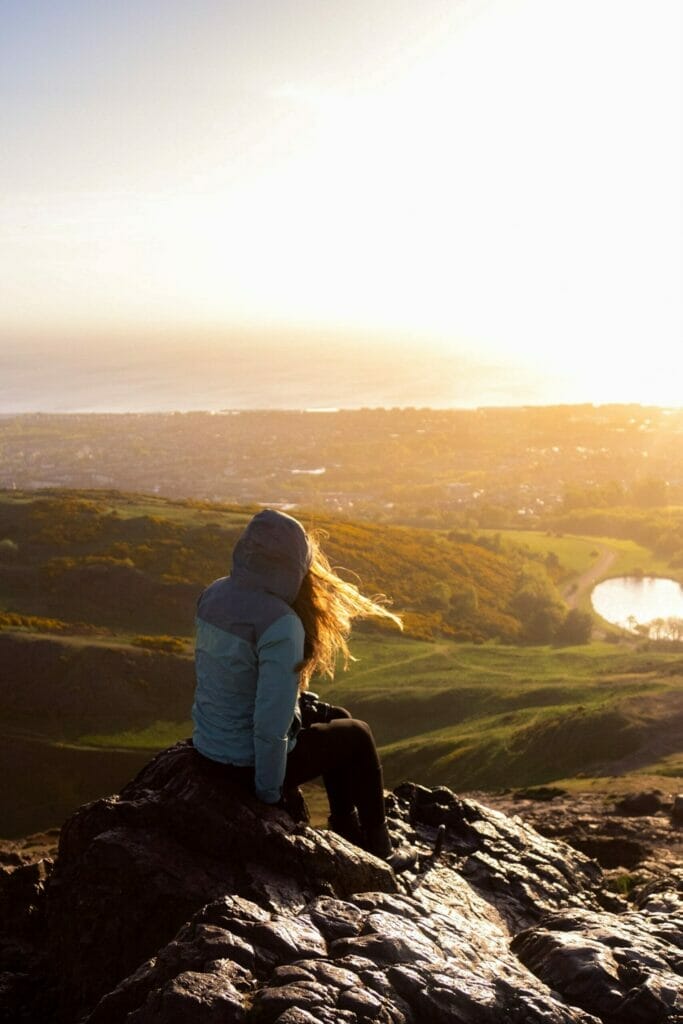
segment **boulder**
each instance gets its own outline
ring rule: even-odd
[[[672,823],[675,827],[679,828],[683,827],[683,794],[678,794],[674,799],[671,813]]]
[[[673,819],[672,801],[655,791],[659,808],[656,813],[639,815],[632,814],[631,797],[625,798],[627,813],[619,809],[624,801],[616,801],[598,792],[579,792],[556,795],[549,804],[515,794],[481,794],[482,802],[507,814],[518,814],[545,837],[562,840],[594,859],[615,878],[620,878],[635,898],[635,889],[661,878],[668,885],[683,861],[683,838]],[[645,806],[637,799],[636,806]]]
[[[361,852],[331,832],[318,833],[294,822],[284,811],[268,808],[238,789],[209,779],[200,770],[198,756],[189,742],[184,741],[157,755],[119,795],[85,805],[66,822],[61,831],[58,856],[47,897],[48,953],[58,975],[65,1007],[79,1014],[170,939],[200,907],[228,893],[239,893],[270,909],[298,908],[320,892],[342,895],[368,889],[396,889],[396,881],[388,865]]]
[[[660,790],[653,790],[636,793],[627,794],[615,803],[615,809],[616,813],[629,816],[649,816],[657,814],[665,804],[664,796]]]
[[[396,840],[407,838],[420,854],[412,870],[396,877],[389,866],[328,831],[314,830],[228,786],[216,787],[199,771],[191,745],[183,742],[161,753],[118,795],[82,807],[63,827],[56,865],[46,885],[47,964],[58,993],[55,1020],[88,1024],[358,1024],[367,1020],[387,1024],[650,1024],[683,1020],[680,986],[683,925],[677,880],[668,890],[662,877],[635,906],[608,892],[600,866],[564,842],[543,837],[521,820],[439,788],[405,784],[386,797],[390,829]],[[433,845],[444,825],[443,850],[435,857]]]
[[[22,840],[0,840],[0,1022],[11,1024],[31,1024],[35,1020],[48,1021],[54,1001],[54,995],[47,977],[44,949],[45,915],[45,890],[53,865],[51,856],[55,851],[54,836],[41,835]]]

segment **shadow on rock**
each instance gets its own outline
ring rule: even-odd
[[[267,808],[230,786],[212,784],[200,771],[197,754],[187,741],[157,755],[119,795],[84,806],[63,826],[57,862],[48,893],[48,951],[59,976],[66,1006],[70,1012],[84,1010],[166,942],[201,907],[227,893],[241,893],[268,908],[298,908],[317,893],[343,894],[366,889],[396,889],[395,877],[387,865],[361,852],[332,833],[319,834],[296,824],[284,812]]]
[[[66,1024],[194,1024],[342,1024],[373,1020],[383,1024],[617,1024],[649,1024],[680,1020],[681,928],[679,893],[657,889],[636,909],[606,892],[600,866],[564,843],[542,837],[527,824],[445,790],[404,784],[386,798],[393,836],[408,838],[420,854],[413,871],[399,877],[385,864],[329,832],[312,829],[229,788],[214,788],[199,770],[190,743],[181,743],[158,755],[119,795],[82,807],[63,827],[56,866],[44,894],[49,972],[59,990],[58,1018]],[[442,852],[433,853],[440,826],[446,828]]]

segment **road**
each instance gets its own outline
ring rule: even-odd
[[[597,581],[607,574],[617,557],[617,552],[601,544],[598,548],[598,557],[594,564],[564,590],[563,596],[569,608],[576,608],[584,595],[591,590]]]

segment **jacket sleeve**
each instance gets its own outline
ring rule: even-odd
[[[270,626],[257,643],[258,667],[257,691],[254,714],[255,791],[258,798],[268,803],[277,803],[281,796],[281,789],[285,774],[288,748],[289,731],[293,721],[298,698],[299,674],[295,667],[303,660],[304,630],[301,622],[295,614],[286,614]]]

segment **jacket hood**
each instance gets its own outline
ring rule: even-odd
[[[232,577],[244,586],[274,594],[290,604],[295,600],[303,579],[311,564],[312,558],[311,546],[303,526],[294,518],[276,510],[266,509],[254,516],[239,539],[233,551],[233,562]]]

